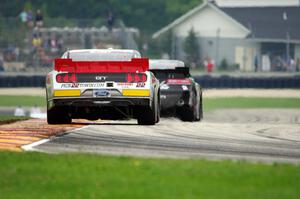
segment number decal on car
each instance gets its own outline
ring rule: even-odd
[[[136,85],[137,88],[145,87],[145,82],[141,82],[137,83],[137,87]]]

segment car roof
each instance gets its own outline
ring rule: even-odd
[[[184,68],[185,66],[184,62],[177,60],[158,59],[150,59],[149,62],[149,69],[152,70],[172,70],[176,68]]]
[[[64,53],[62,57],[63,58],[68,58],[68,57],[74,60],[75,61],[111,61],[109,60],[116,61],[129,61],[133,58],[141,58],[141,56],[139,52],[135,50],[121,49],[78,49],[76,50],[70,50]]]

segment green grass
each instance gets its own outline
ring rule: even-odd
[[[35,106],[33,105],[42,106],[46,106],[46,101],[45,97],[39,96],[14,96],[4,95],[0,95],[0,106]]]
[[[269,165],[248,163],[244,162],[193,160],[148,159],[121,157],[109,157],[97,155],[77,154],[54,155],[35,153],[16,153],[2,152],[0,155],[0,196],[5,199],[16,198],[97,198],[186,198],[241,198],[245,199],[260,198],[281,198],[299,198],[300,192],[300,167],[292,165],[278,164]]]
[[[203,104],[204,110],[205,111],[210,111],[223,108],[300,108],[300,98],[270,98],[248,97],[230,97],[226,98],[222,97],[224,98],[204,98]]]
[[[0,115],[0,121],[13,120],[23,120],[29,118],[27,117],[21,117],[17,116],[5,115]]]
[[[29,119],[29,117],[21,117],[6,115],[0,115],[0,124],[4,124],[11,123],[18,121],[25,120]]]
[[[300,98],[273,98],[251,97],[221,97],[219,98],[204,98],[204,111],[208,111],[221,108],[300,108]],[[35,106],[33,105],[41,106],[45,106],[46,102],[44,97],[36,96],[12,96],[0,95],[0,107],[3,106]]]

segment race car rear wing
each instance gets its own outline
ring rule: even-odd
[[[111,73],[136,72],[144,72],[149,70],[149,59],[147,58],[134,58],[130,61],[74,61],[71,59],[65,59],[59,58],[61,59],[55,59],[55,63],[54,70],[60,72],[81,73]]]

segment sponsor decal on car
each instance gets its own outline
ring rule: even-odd
[[[117,83],[117,86],[119,86],[123,88],[129,88],[135,85],[132,83],[128,83],[124,82],[122,83]]]
[[[141,82],[137,83],[136,87],[139,88],[145,87],[146,83],[145,85],[145,82]]]
[[[121,83],[117,83],[117,86],[133,86],[133,83],[128,83],[125,82]]]
[[[104,89],[97,89],[93,91],[93,96],[96,97],[109,97],[110,96],[110,92],[108,90]]]
[[[95,80],[100,81],[106,81],[107,77],[108,76],[95,76]]]
[[[169,79],[167,80],[167,84],[174,84],[177,85],[175,84],[179,85],[181,84],[190,85],[191,84],[191,80],[187,78],[188,79]]]
[[[105,87],[105,83],[64,83],[66,84],[62,84],[61,87],[62,88],[94,88]]]

